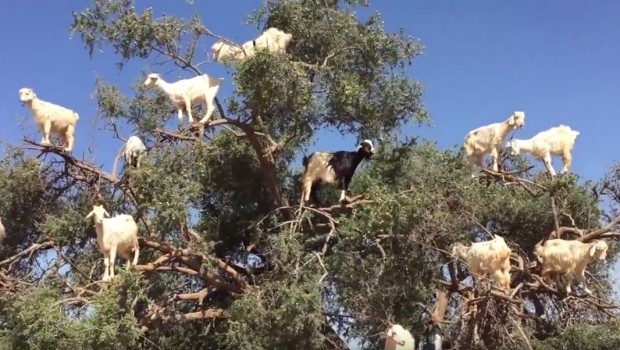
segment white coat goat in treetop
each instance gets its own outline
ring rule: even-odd
[[[525,123],[525,113],[521,111],[515,111],[507,120],[480,127],[470,131],[465,137],[464,144],[467,171],[474,177],[474,165],[478,165],[478,167],[483,168],[483,159],[485,155],[490,154],[492,161],[492,170],[496,172],[499,170],[498,159],[500,153],[500,149],[506,137],[510,132],[524,127]]]
[[[575,278],[583,285],[584,290],[588,295],[593,293],[586,287],[585,269],[589,261],[595,258],[604,262],[608,248],[607,243],[603,240],[595,240],[589,243],[584,243],[577,240],[552,239],[544,242],[544,244],[538,243],[534,249],[534,254],[542,264],[542,271],[541,276],[544,280],[548,280],[550,273],[558,273],[567,276],[568,282],[566,289],[566,293],[571,293],[571,286]]]
[[[551,155],[562,156],[564,166],[560,173],[565,173],[569,171],[572,160],[572,151],[577,137],[580,133],[576,130],[572,130],[569,126],[560,125],[541,132],[529,139],[514,139],[507,142],[506,147],[512,156],[527,153],[542,161],[551,176],[557,175],[551,163]]]
[[[259,37],[254,40],[256,49],[267,49],[271,53],[278,55],[282,55],[286,53],[287,48],[292,40],[292,34],[288,33],[273,27],[270,27],[262,33]]]
[[[51,133],[58,135],[63,141],[65,146],[64,151],[71,152],[73,148],[76,124],[79,119],[78,113],[64,107],[39,99],[32,89],[23,87],[19,91],[19,98],[22,105],[27,105],[33,114],[35,121],[40,131],[43,135],[41,142],[44,145],[51,145],[49,138]]]
[[[115,158],[112,173],[112,174],[116,179],[116,173],[118,160],[120,157],[121,153],[123,154],[126,167],[131,166],[136,168],[140,168],[142,159],[147,155],[147,148],[139,137],[134,135],[127,140],[119,150]]]
[[[124,159],[126,164],[134,167],[139,168],[141,161],[147,152],[146,147],[142,141],[138,136],[134,135],[129,138],[125,144],[124,149]]]
[[[510,260],[511,250],[501,236],[495,234],[495,238],[487,241],[471,243],[471,246],[466,246],[459,242],[454,245],[452,251],[452,256],[456,258],[460,258],[468,264],[469,270],[476,285],[480,277],[485,274],[489,274],[506,290],[510,290]]]
[[[123,214],[118,215],[111,218],[104,218],[104,215],[110,216],[102,205],[93,205],[93,209],[85,218],[93,217],[96,231],[99,250],[104,255],[104,274],[102,279],[105,283],[115,276],[114,270],[116,257],[117,254],[127,261],[126,269],[130,268],[132,264],[137,266],[139,253],[138,232],[138,228],[136,223],[131,215]]]
[[[234,45],[229,43],[222,39],[220,39],[211,46],[211,50],[213,55],[213,62],[221,62],[225,60],[241,61],[246,58],[254,55],[254,48],[255,44],[254,40],[250,40],[239,46]]]
[[[337,184],[341,191],[340,202],[343,203],[346,199],[346,192],[357,167],[362,160],[371,158],[375,151],[373,144],[371,140],[364,140],[358,146],[356,151],[319,152],[315,152],[308,156],[303,158],[304,172],[301,178],[302,195],[301,204],[308,202],[311,198],[314,203],[318,205],[317,192],[322,184]]]
[[[203,124],[208,121],[215,109],[214,99],[224,79],[222,78],[212,78],[205,74],[186,79],[181,79],[173,83],[169,83],[163,80],[158,73],[150,73],[147,77],[143,85],[150,88],[156,86],[166,93],[177,108],[178,112],[179,125],[181,125],[183,118],[183,109],[187,112],[190,124],[195,122],[191,110],[192,105],[201,104],[206,104],[206,111],[205,115],[199,122]]]
[[[415,343],[415,339],[410,332],[405,329],[399,324],[394,324],[387,330],[385,343],[384,350],[414,350]]]

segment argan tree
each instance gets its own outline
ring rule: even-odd
[[[188,20],[157,14],[156,9],[136,10],[131,0],[94,1],[88,9],[74,14],[71,31],[81,38],[90,56],[100,48],[114,48],[120,72],[128,62],[143,61],[159,72],[175,71],[175,77],[209,74],[209,65],[222,64],[232,73],[233,94],[216,98],[217,110],[209,122],[171,129],[166,122],[176,118],[176,110],[162,91],[142,87],[145,76],[136,76],[132,97],[123,93],[124,88],[102,80],[96,81],[95,95],[101,119],[109,134],[123,142],[123,135],[138,134],[150,149],[140,168],[124,167],[120,176],[56,147],[44,146],[30,140],[6,149],[0,168],[1,212],[7,235],[0,248],[0,349],[347,349],[346,339],[356,339],[364,349],[382,349],[388,323],[401,323],[424,345],[434,332],[441,332],[444,348],[493,349],[565,349],[567,344],[599,344],[591,349],[617,348],[620,337],[609,332],[595,338],[596,330],[613,329],[616,305],[611,301],[609,272],[599,263],[590,264],[592,296],[565,295],[564,288],[544,282],[531,250],[543,238],[558,237],[582,240],[609,239],[608,260],[615,256],[615,206],[620,202],[619,177],[613,172],[599,183],[579,183],[577,174],[549,177],[533,170],[524,159],[504,159],[502,173],[485,170],[477,180],[465,175],[461,150],[439,150],[431,140],[398,138],[403,125],[421,125],[430,121],[421,102],[422,86],[404,72],[423,48],[417,40],[403,33],[386,33],[378,12],[362,19],[352,11],[368,3],[355,1],[270,0],[248,17],[248,23],[260,31],[273,26],[294,36],[284,57],[260,51],[253,57],[235,62],[199,64],[217,39],[235,44],[201,21],[198,13]],[[324,207],[299,206],[301,159],[320,131],[329,128],[375,142],[378,152],[355,173],[349,203],[337,205],[337,192],[326,186],[321,196]],[[117,261],[117,275],[109,284],[101,281],[103,265],[91,219],[84,218],[94,204],[103,204],[109,213],[130,213],[139,224],[140,248],[139,265],[125,271]],[[453,243],[488,239],[491,233],[505,237],[513,250],[512,289],[506,293],[486,279],[473,289],[466,266],[449,256]],[[574,327],[589,322],[595,329]],[[205,112],[195,105],[194,116]]]

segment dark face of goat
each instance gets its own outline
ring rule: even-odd
[[[374,146],[370,140],[364,140],[358,145],[357,152],[363,155],[363,159],[370,159],[375,152]]]

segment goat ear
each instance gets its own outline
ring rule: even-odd
[[[94,211],[92,211],[84,218],[90,218],[94,213]]]
[[[513,125],[515,124],[515,119],[514,115],[510,115],[512,116],[508,119],[508,125],[512,126]]]
[[[104,208],[104,214],[108,216],[106,217],[111,217],[111,216]]]
[[[590,246],[589,251],[589,256],[592,257],[593,257],[596,251],[596,245],[595,243],[597,242],[595,242]]]

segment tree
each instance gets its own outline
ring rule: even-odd
[[[126,167],[121,178],[59,149],[26,140],[26,145],[8,150],[0,168],[7,237],[0,252],[0,343],[10,348],[153,349],[168,347],[195,349],[347,349],[339,335],[361,339],[363,348],[379,348],[387,322],[399,322],[422,340],[431,323],[442,329],[446,345],[458,343],[472,348],[515,349],[530,346],[558,348],[558,329],[569,321],[603,324],[613,317],[611,301],[567,296],[560,289],[542,283],[531,260],[533,246],[548,234],[576,234],[582,241],[614,236],[616,219],[598,226],[606,214],[598,207],[600,197],[614,197],[615,174],[593,187],[592,183],[578,184],[575,174],[551,179],[530,169],[524,159],[505,160],[503,173],[486,172],[479,182],[464,175],[461,151],[439,149],[427,139],[396,140],[402,125],[430,122],[421,100],[422,85],[406,76],[404,70],[421,51],[420,42],[404,33],[385,33],[378,12],[364,20],[352,13],[360,1],[269,0],[249,18],[249,23],[263,29],[274,26],[295,37],[284,58],[262,52],[242,62],[228,64],[235,89],[233,95],[217,103],[218,110],[207,124],[166,131],[164,124],[176,112],[162,92],[144,89],[138,76],[132,98],[109,82],[97,81],[95,96],[108,128],[119,135],[136,131],[151,148],[140,169]],[[174,67],[189,76],[203,73],[197,61],[218,35],[214,28],[206,28],[197,14],[188,20],[161,15],[150,8],[139,14],[130,0],[94,1],[89,9],[75,14],[71,29],[80,36],[91,56],[99,46],[114,47],[120,70],[129,61],[144,60],[157,65],[159,71]],[[347,204],[315,208],[299,207],[299,158],[319,131],[328,126],[361,139],[382,137],[378,154],[353,178],[352,191],[363,196]],[[508,238],[515,254],[511,296],[486,287],[475,292],[464,281],[468,274],[447,253],[454,242],[485,238],[488,230]],[[84,216],[98,202],[110,212],[132,213],[140,226],[140,264],[130,271],[118,270],[114,282],[101,284],[102,262],[94,240],[94,226]],[[593,288],[606,299],[610,284],[605,271],[598,267],[601,285]],[[326,190],[321,196],[335,204],[336,194]],[[50,263],[41,262],[49,254],[57,258]]]

